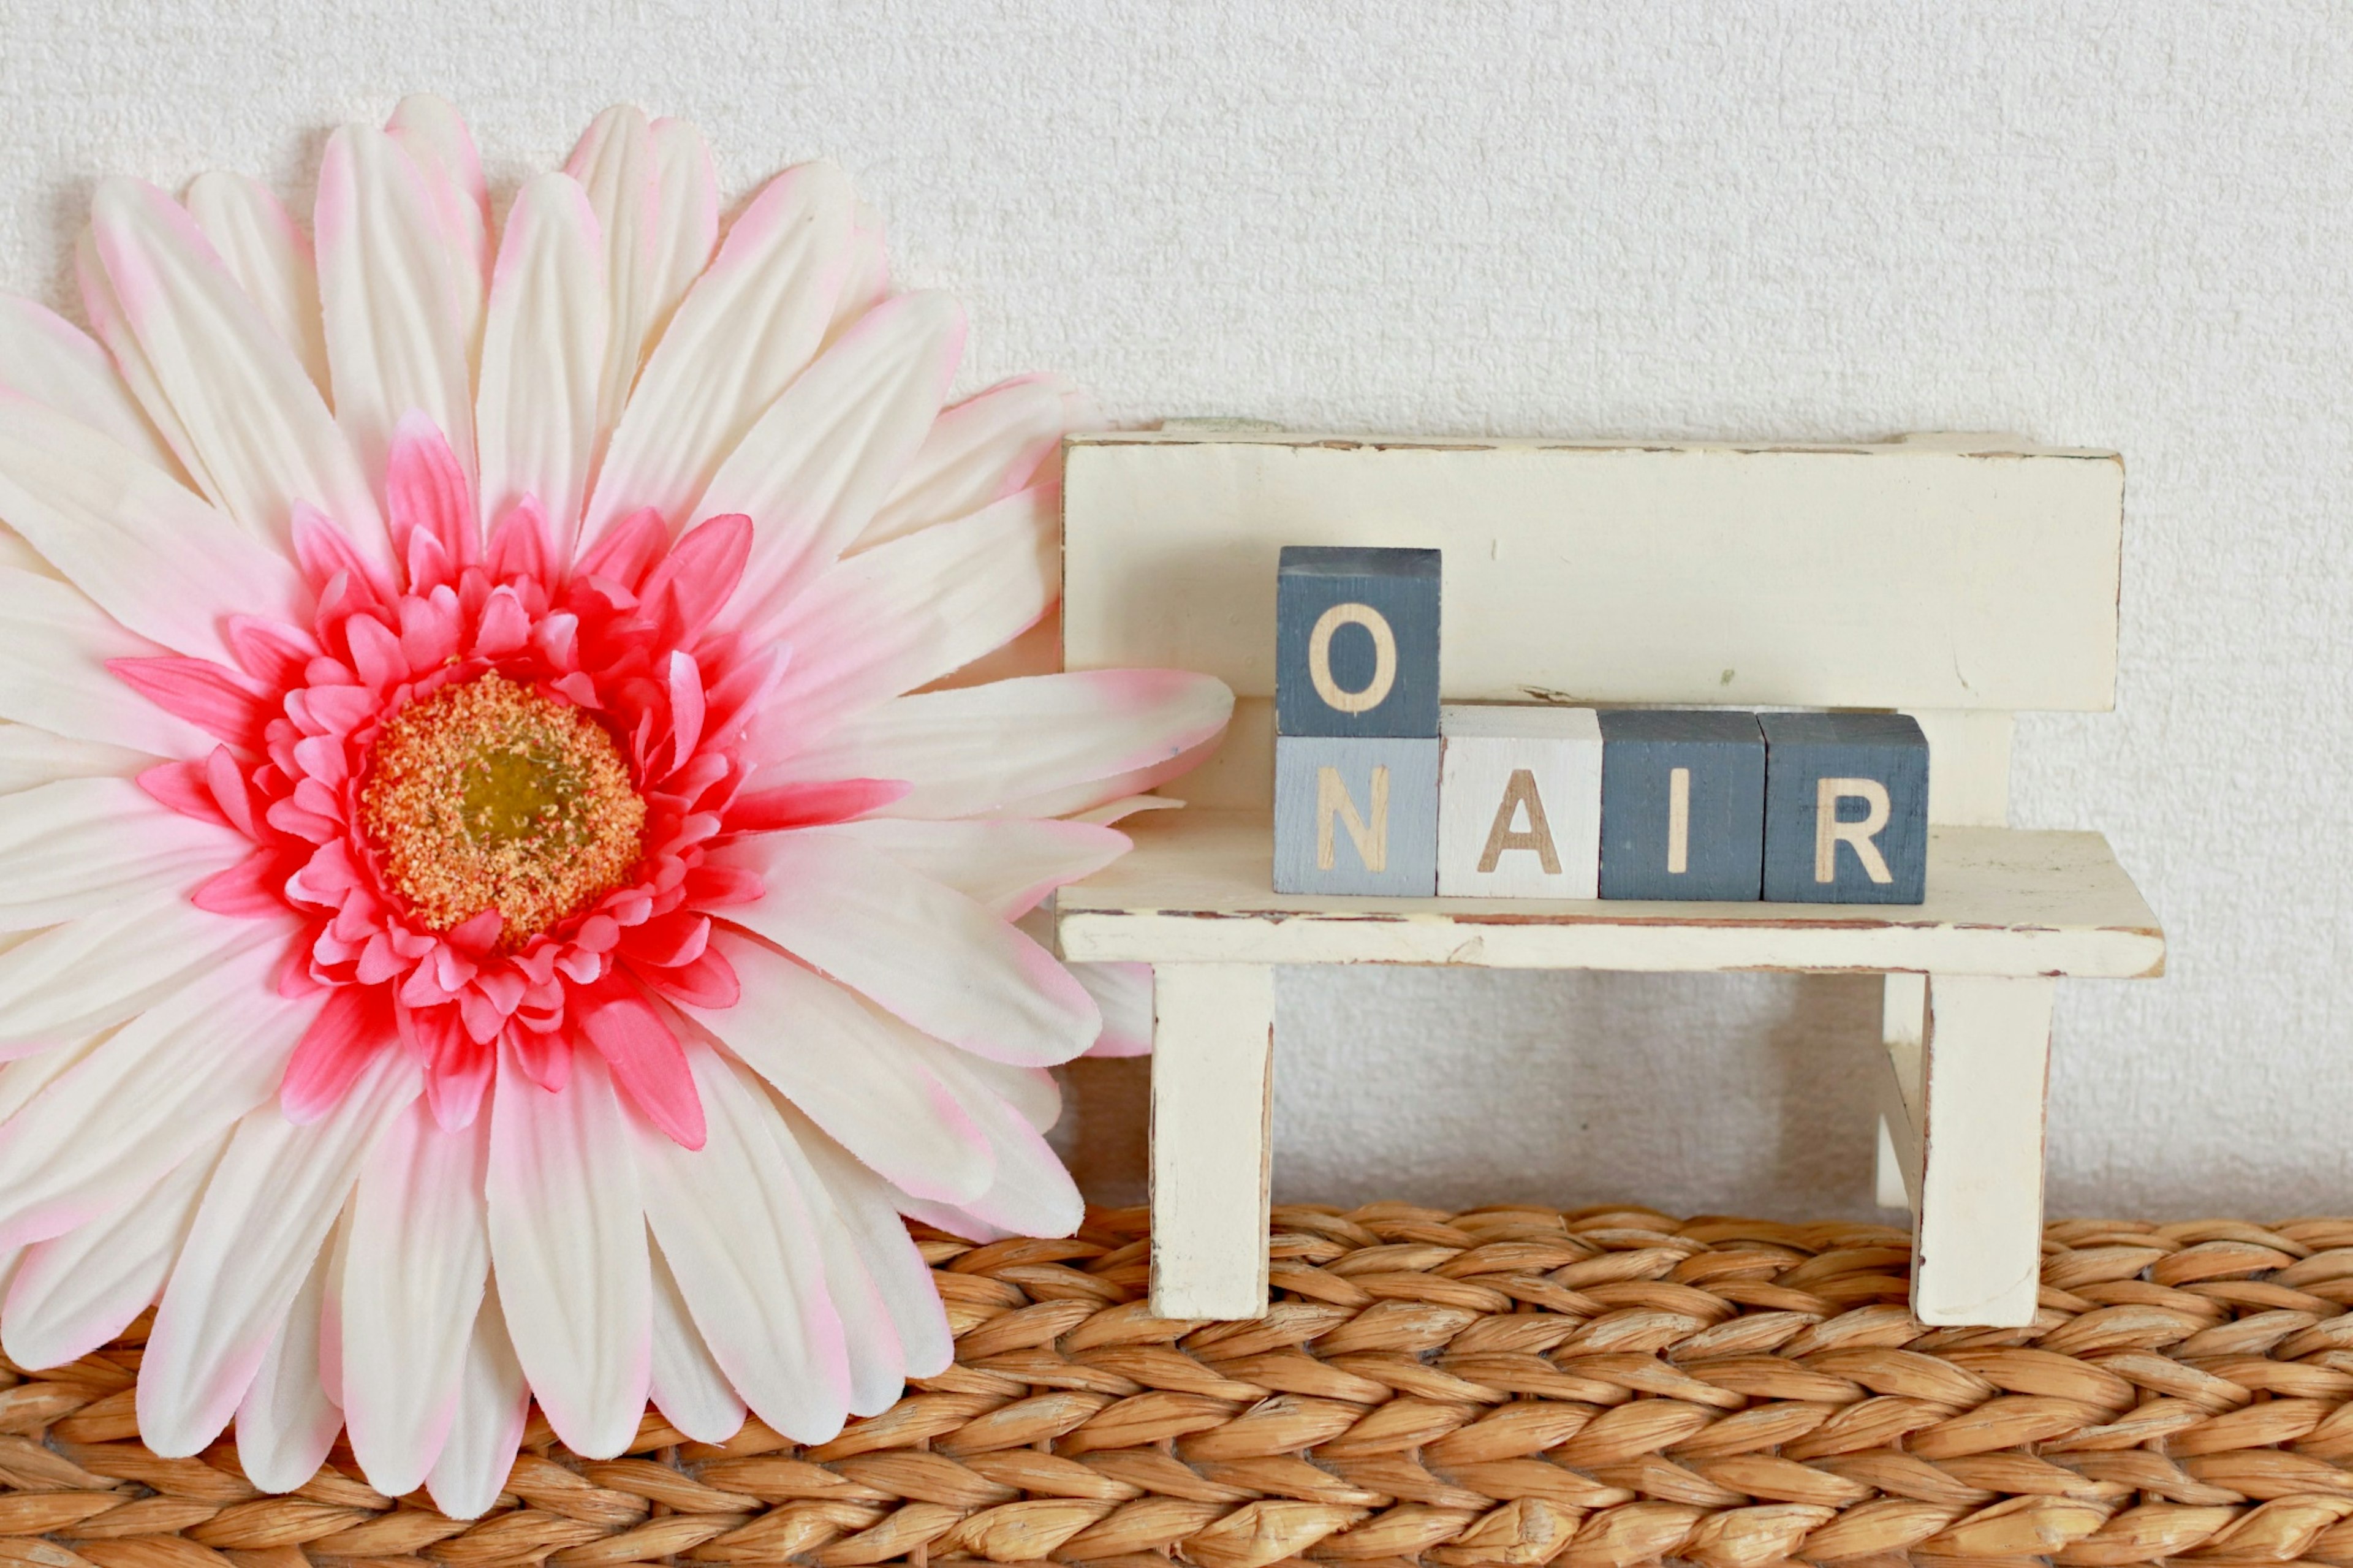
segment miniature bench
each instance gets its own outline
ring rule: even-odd
[[[2123,471],[2115,453],[2037,447],[2015,437],[1930,436],[1843,447],[1354,439],[1198,427],[1072,437],[1066,449],[1064,640],[1069,668],[1163,665],[1219,675],[1240,699],[1226,745],[1181,787],[1192,808],[1132,819],[1134,852],[1059,896],[1058,937],[1070,960],[1149,963],[1156,983],[1152,1116],[1153,1310],[1174,1319],[1249,1319],[1266,1311],[1273,964],[1363,963],[1706,972],[1876,973],[1885,975],[1879,1199],[1915,1215],[1914,1311],[1928,1324],[2026,1325],[2036,1311],[2050,1018],[2055,979],[2161,974],[2163,932],[2101,835],[2006,826],[2012,713],[2113,707]],[[1270,890],[1275,555],[1289,543],[1441,547],[1445,552],[1442,687],[1448,700],[1891,709],[1914,714],[1933,747],[1926,902],[1914,907],[1282,896]]]

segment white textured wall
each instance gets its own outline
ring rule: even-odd
[[[1917,428],[2005,429],[2125,451],[2130,469],[2119,711],[2023,722],[2013,788],[2021,823],[2105,827],[2171,930],[2171,978],[2062,993],[2050,1136],[2053,1210],[2278,1214],[2352,1206],[2353,881],[2348,529],[2353,489],[2353,20],[2332,5],[1637,5],[1106,4],[1030,9],[915,0],[877,5],[146,3],[0,3],[0,287],[65,301],[65,258],[93,178],[121,170],[174,184],[215,163],[256,171],[305,203],[324,129],[429,87],[471,116],[497,181],[558,161],[590,112],[622,96],[703,125],[732,188],[812,153],[839,159],[890,221],[903,274],[960,289],[974,312],[975,378],[1056,366],[1091,384],[1116,420],[1229,412],[1310,425],[1453,432],[1841,437]],[[1867,1205],[1869,985],[1855,981],[1346,973],[1285,977],[1277,1184],[1293,1197],[1642,1198],[1673,1207],[1821,1213]],[[1086,1068],[1078,1145],[1106,1192],[1133,1178],[1133,1069]]]

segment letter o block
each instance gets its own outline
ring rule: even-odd
[[[1282,735],[1430,738],[1438,735],[1440,554],[1437,550],[1291,546],[1281,552],[1277,597],[1277,731]]]
[[[1929,748],[1918,723],[1907,715],[1879,713],[1770,713],[1760,716],[1768,751],[1763,897],[1770,901],[1915,904],[1925,901]]]

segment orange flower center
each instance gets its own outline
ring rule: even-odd
[[[424,929],[445,931],[491,908],[503,917],[498,948],[508,952],[624,883],[640,858],[647,810],[614,738],[586,712],[493,672],[407,706],[386,723],[374,745],[360,792],[361,826],[381,858],[382,878]]]

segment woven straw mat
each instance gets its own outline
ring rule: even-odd
[[[1271,1313],[1261,1321],[1198,1324],[1148,1315],[1146,1215],[1097,1211],[1077,1239],[970,1245],[920,1232],[959,1338],[957,1364],[827,1445],[800,1448],[755,1422],[723,1447],[691,1444],[649,1414],[628,1457],[580,1461],[534,1419],[497,1508],[470,1523],[362,1485],[344,1450],[295,1495],[259,1496],[226,1443],[199,1458],[159,1459],[136,1441],[132,1398],[142,1331],[67,1369],[11,1375],[0,1395],[0,1561],[57,1568],[303,1568],[307,1563],[604,1565],[655,1561],[851,1565],[962,1559],[1250,1568],[1289,1562],[1625,1567],[1676,1558],[1713,1567],[1915,1562],[2353,1564],[2353,1221],[2052,1224],[2037,1321],[2023,1330],[1925,1329],[1906,1310],[1907,1237],[1883,1226],[1672,1218],[1649,1210],[1431,1209],[1276,1210]]]

